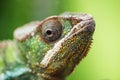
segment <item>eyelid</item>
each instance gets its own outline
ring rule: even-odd
[[[49,20],[43,23],[41,30],[42,32],[42,36],[45,41],[51,43],[49,42],[53,42],[59,39],[62,33],[62,24],[56,19],[53,19]],[[52,34],[50,35],[47,34],[47,30],[53,31],[52,32]]]

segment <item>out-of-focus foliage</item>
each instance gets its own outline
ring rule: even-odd
[[[21,25],[31,21],[37,20],[41,20],[49,16],[53,15],[57,15],[63,12],[67,11],[80,12],[89,13],[93,15],[96,22],[96,28],[94,36],[93,45],[92,43],[91,49],[89,53],[86,58],[82,60],[82,61],[73,72],[67,79],[68,80],[120,80],[120,48],[120,21],[120,1],[118,0],[1,0],[0,3],[0,38],[1,40],[6,39],[12,39],[12,35],[15,28],[21,26]]]
[[[58,10],[57,11],[58,6],[58,2],[55,0],[48,0],[50,1],[46,0],[1,0],[0,3],[0,39],[7,39],[11,38],[12,40],[13,35],[14,34],[12,34],[15,28],[20,26],[31,21],[40,20],[41,20],[49,16],[54,15],[56,14]]]

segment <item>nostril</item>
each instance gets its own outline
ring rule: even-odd
[[[95,28],[95,22],[88,22],[90,23],[86,25],[86,30],[90,32],[94,32]]]

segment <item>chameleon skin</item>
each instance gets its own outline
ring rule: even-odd
[[[23,26],[23,27],[17,29],[14,33],[15,40],[14,44],[16,45],[18,50],[19,50],[20,54],[19,54],[21,62],[23,62],[26,67],[26,72],[23,72],[26,76],[31,75],[33,75],[28,77],[29,80],[34,80],[32,79],[39,80],[64,80],[66,76],[67,76],[73,71],[75,67],[88,52],[91,42],[95,27],[95,23],[92,16],[87,14],[75,13],[64,13],[58,16],[52,16],[47,18],[40,22],[33,22]],[[50,27],[48,34],[49,38],[45,37],[44,36],[43,34],[46,29],[48,28]],[[51,34],[51,30],[53,27],[53,31],[56,30],[55,34],[52,35]],[[20,79],[19,75],[18,75],[13,79]],[[30,70],[27,71],[27,69],[28,69]],[[57,33],[58,35],[58,36],[56,35]]]

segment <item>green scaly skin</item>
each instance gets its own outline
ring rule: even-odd
[[[0,78],[3,80],[64,80],[66,76],[67,76],[73,71],[75,67],[80,61],[88,52],[91,42],[95,27],[95,23],[91,15],[78,13],[64,13],[58,16],[52,16],[47,18],[40,22],[33,22],[23,26],[15,30],[14,35],[15,39],[12,41],[4,41],[0,43],[0,55],[2,55],[0,58],[0,66],[1,64],[0,71],[1,73]],[[54,25],[58,25],[58,24],[63,27],[62,28],[61,33],[59,38],[51,42],[46,40],[42,32],[42,28],[46,26]]]

